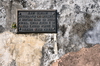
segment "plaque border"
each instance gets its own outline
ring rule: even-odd
[[[58,28],[57,30],[58,26],[57,19],[57,10],[30,10],[18,9],[16,12],[17,19],[16,17],[17,24],[16,22],[17,28],[17,34],[22,34],[25,33],[23,34],[28,33],[57,33]],[[55,18],[56,22],[56,31],[54,32],[19,32],[18,29],[18,25],[19,27],[18,22],[18,11],[39,11],[37,12],[45,11],[49,12],[47,11],[51,12],[49,11],[53,12],[51,11],[56,12],[56,16],[55,14],[56,20]]]

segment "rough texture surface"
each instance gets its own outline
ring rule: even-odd
[[[0,66],[40,66],[41,61],[40,60],[42,56],[41,49],[42,51],[42,46],[44,45],[45,41],[45,35],[37,35],[39,36],[35,35],[34,37],[34,34],[29,34],[25,35],[21,34],[14,34],[10,32],[5,32],[1,34],[0,35],[0,64],[1,64]]]
[[[76,52],[71,52],[64,55],[54,63],[53,62],[52,66],[100,66],[100,58],[99,60],[100,56],[100,45],[95,45],[94,47],[88,48],[82,48],[80,51]]]
[[[63,55],[69,52],[72,52],[77,51],[84,47],[88,47],[86,48],[92,47],[92,44],[99,44],[100,39],[99,38],[100,32],[99,28],[100,28],[99,24],[100,20],[100,0],[0,0],[0,35],[3,37],[0,37],[1,41],[3,40],[3,38],[8,38],[4,36],[5,34],[4,30],[5,31],[16,32],[16,29],[12,29],[12,26],[13,22],[16,22],[16,10],[19,9],[29,9],[38,10],[43,9],[47,10],[52,9],[56,9],[58,13],[57,17],[58,25],[57,40],[58,54],[54,54],[54,46],[53,35],[49,34],[45,35],[46,39],[45,41],[43,40],[45,42],[42,49],[41,48],[42,58],[40,59],[41,61],[41,66],[48,66],[56,59],[57,59]],[[9,54],[8,49],[3,50],[3,49],[1,49],[5,56],[6,54],[8,59],[4,60],[7,57],[1,57],[0,59],[2,59],[6,62],[2,62],[2,60],[0,60],[1,64],[1,65],[8,66],[9,64],[19,66],[15,64],[20,63],[18,64],[23,65],[23,63],[17,62],[21,60],[24,62],[27,62],[26,65],[29,64],[30,64],[31,60],[24,60],[24,58],[22,57],[28,58],[27,57],[27,56],[20,57],[18,53],[19,60],[16,56],[17,60],[14,60],[8,58],[14,56]],[[24,54],[23,50],[27,50],[26,49],[24,46],[27,46],[27,48],[30,48],[26,45],[28,44],[23,45],[25,44],[20,45],[20,44],[15,47],[21,48],[19,47],[23,47],[22,51]],[[6,45],[5,42],[7,42],[8,41],[4,39],[4,43],[2,43],[0,45]],[[24,34],[18,39],[22,41],[21,37],[24,37],[24,35],[28,36],[26,35],[28,34]],[[30,36],[29,38],[32,37],[37,37],[39,36],[35,34],[34,36]],[[10,48],[10,45],[7,45],[7,47]],[[15,40],[16,42],[14,43],[17,43],[19,41]],[[11,34],[7,33],[8,36],[11,36],[9,35]],[[18,34],[15,38],[18,36],[21,36],[19,35]],[[96,40],[94,43],[93,40]],[[32,56],[28,56],[29,58]],[[98,27],[94,26],[97,25]],[[21,49],[17,49],[20,50],[21,52]],[[2,46],[0,47],[3,48]],[[35,45],[34,47],[36,48]],[[12,54],[14,53],[13,51]],[[40,65],[40,62],[39,63]]]

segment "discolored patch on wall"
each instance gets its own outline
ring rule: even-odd
[[[13,59],[10,65],[11,66],[16,66],[16,61],[14,60]]]
[[[100,17],[98,16],[97,16],[93,19],[97,22],[100,21]]]
[[[5,30],[5,29],[1,24],[0,26],[0,33],[4,32]]]
[[[16,2],[21,3],[21,4],[23,7],[24,9],[26,6],[27,1],[25,0],[13,0]]]
[[[80,23],[78,23],[74,24],[72,28],[71,33],[75,34],[79,34],[77,35],[81,38],[87,30],[91,29],[93,24],[93,21],[89,18],[91,18],[91,15],[87,13],[84,14],[85,23],[84,24]]]
[[[16,34],[6,31],[2,33],[0,33],[0,38],[1,36],[0,41],[0,62],[4,61],[2,62],[4,63],[0,63],[0,66],[40,66],[41,61],[40,60],[42,56],[42,48],[45,43],[45,41],[41,40],[42,36],[44,39],[45,35],[41,34],[42,35],[37,35],[33,36],[33,34],[25,34],[27,35],[23,34]],[[52,51],[52,48],[51,49]]]
[[[60,26],[60,30],[62,31],[62,35],[63,37],[65,33],[67,28],[66,29],[65,25],[61,25],[63,26]]]

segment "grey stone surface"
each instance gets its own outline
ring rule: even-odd
[[[10,65],[11,66],[16,66],[16,61],[14,60],[13,59]]]

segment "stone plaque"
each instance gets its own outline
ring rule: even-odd
[[[17,32],[20,33],[57,33],[57,11],[55,10],[18,10],[17,13]]]

